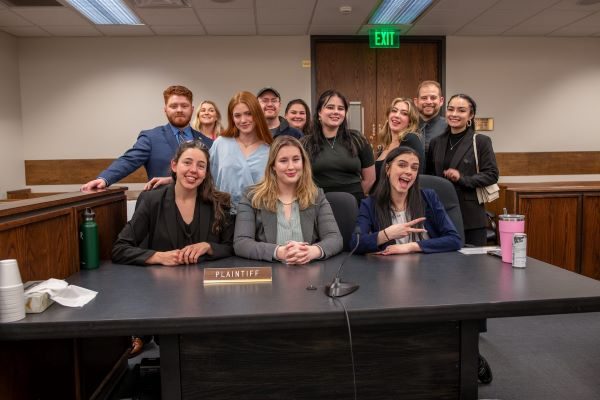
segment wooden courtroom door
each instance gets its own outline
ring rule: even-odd
[[[434,40],[400,39],[400,49],[370,49],[367,41],[363,38],[344,40],[314,38],[313,43],[315,89],[313,96],[313,107],[315,107],[319,95],[325,90],[333,88],[344,94],[349,101],[360,101],[364,108],[364,135],[376,146],[376,134],[385,121],[387,108],[395,97],[415,97],[418,84],[423,80],[436,80],[442,83],[442,73],[441,58],[443,43],[441,39]]]

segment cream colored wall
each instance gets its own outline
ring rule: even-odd
[[[446,94],[466,93],[474,97],[478,105],[478,115],[482,117],[493,117],[495,128],[490,134],[496,152],[600,151],[600,123],[598,117],[600,106],[600,39],[570,38],[536,38],[448,37],[446,44]],[[600,174],[594,175],[531,177],[505,177],[502,181],[567,180],[600,180]]]
[[[23,141],[21,125],[21,115],[17,40],[13,37],[4,33],[0,32],[0,147],[0,199],[6,198],[6,191],[23,188],[25,183],[23,161]]]
[[[133,144],[140,130],[165,124],[162,91],[171,84],[183,84],[193,91],[195,105],[202,99],[212,99],[217,103],[225,118],[228,101],[238,90],[256,91],[265,86],[273,86],[281,92],[284,105],[290,99],[298,97],[310,100],[310,68],[302,68],[302,59],[310,59],[310,40],[306,37],[165,37],[161,38],[41,38],[20,40],[20,65],[23,105],[23,128],[25,144],[25,159],[116,158]],[[76,186],[54,187],[37,186],[36,191],[72,189]]]

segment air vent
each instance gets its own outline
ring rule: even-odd
[[[192,7],[187,0],[132,0],[136,8],[187,8]]]
[[[12,7],[42,7],[49,6],[56,7],[56,6],[60,7],[64,7],[64,5],[54,0],[3,0],[3,2]]]

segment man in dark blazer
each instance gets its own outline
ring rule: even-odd
[[[82,186],[81,190],[85,191],[107,187],[129,175],[143,165],[146,171],[149,180],[155,177],[164,177],[170,175],[170,162],[181,141],[194,140],[200,140],[209,148],[213,141],[189,126],[194,109],[192,92],[184,86],[170,86],[163,93],[165,105],[164,111],[169,123],[149,130],[145,130],[140,133],[135,144],[105,170],[100,173],[96,179],[89,182]]]

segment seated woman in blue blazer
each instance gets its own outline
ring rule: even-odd
[[[385,255],[419,252],[429,253],[452,251],[461,248],[461,239],[434,190],[419,188],[419,171],[420,163],[418,153],[412,148],[401,146],[390,151],[385,158],[381,171],[381,177],[373,195],[361,202],[357,223],[361,231],[360,241],[356,253],[375,253]],[[357,243],[354,237],[352,247]]]
[[[263,179],[249,189],[238,205],[235,227],[234,248],[236,255],[252,259],[271,261],[279,261],[290,264],[305,264],[315,259],[323,259],[339,253],[343,246],[343,240],[329,204],[323,192],[313,183],[310,161],[300,142],[291,136],[278,136],[271,145]]]
[[[216,190],[211,176],[208,150],[200,141],[182,142],[171,164],[173,183],[152,191],[144,192],[133,216],[120,233],[113,247],[112,258],[115,263],[147,265],[152,264],[168,265],[195,264],[201,259],[214,259],[233,255],[232,243],[234,226],[230,214],[230,195]]]

